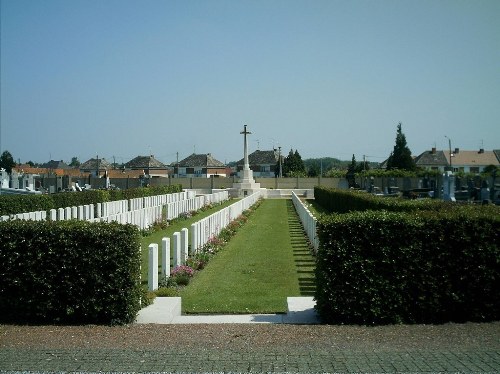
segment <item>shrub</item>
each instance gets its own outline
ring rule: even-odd
[[[179,265],[181,266],[176,266],[171,272],[171,278],[179,285],[186,285],[188,284],[190,279],[194,274],[194,268],[193,270],[190,266],[184,265]]]
[[[398,198],[390,198],[372,195],[363,191],[359,191],[343,190],[325,187],[315,187],[314,192],[316,202],[328,211],[338,213],[345,213],[353,211],[378,210],[384,210],[398,212],[409,212],[429,210],[439,211],[453,208],[453,203],[436,200],[425,199],[419,200],[409,200]]]
[[[140,239],[138,230],[133,226],[114,223],[92,223],[80,221],[42,222],[14,220],[0,223],[0,265],[2,282],[0,282],[0,322],[5,323],[19,323],[120,324],[133,322],[139,309],[142,292],[140,284]]]
[[[500,220],[497,210],[466,206],[439,212],[425,211],[411,214],[398,212],[372,211],[322,216],[318,224],[318,233],[320,241],[317,258],[316,276],[317,284],[317,309],[322,319],[329,323],[382,324],[393,323],[429,323],[497,320],[500,316],[500,283],[498,275],[500,252],[499,244]]]
[[[175,297],[179,295],[178,291],[176,288],[166,287],[161,287],[154,291],[154,292],[157,297]]]

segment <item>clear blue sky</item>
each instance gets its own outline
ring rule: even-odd
[[[281,146],[284,150],[297,149],[303,158],[330,156],[348,160],[354,153],[359,161],[366,154],[369,161],[382,161],[394,147],[397,125],[400,120],[411,151],[416,155],[435,145],[440,149],[449,147],[445,134],[452,139],[452,147],[500,149],[500,1],[496,0],[393,0],[366,1],[228,0],[177,1],[161,0],[1,0],[1,150],[9,150],[16,160],[42,162],[52,159],[70,161],[74,155],[82,162],[96,155],[120,162],[151,153],[164,162],[175,161],[177,151],[181,159],[192,153],[211,153],[222,162],[243,158],[243,139],[239,133],[246,123],[252,134],[249,139],[250,151]]]

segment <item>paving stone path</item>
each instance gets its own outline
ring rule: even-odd
[[[500,373],[500,322],[479,324],[414,325],[382,326],[376,327],[315,325],[311,326],[287,325],[134,325],[114,327],[94,326],[0,326],[0,372],[217,372],[266,373],[436,373]]]

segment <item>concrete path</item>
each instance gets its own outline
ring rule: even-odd
[[[225,314],[217,315],[181,315],[181,297],[157,297],[152,305],[142,309],[139,313],[135,323],[142,324],[218,324],[233,323],[237,324],[260,323],[283,324],[318,324],[319,320],[314,309],[315,302],[312,297],[287,297],[288,311],[286,314],[245,314],[229,315]]]

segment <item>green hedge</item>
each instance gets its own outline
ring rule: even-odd
[[[400,213],[383,211],[372,211],[322,216],[318,225],[320,244],[317,256],[316,278],[317,284],[317,309],[322,320],[328,323],[369,324],[412,323],[430,323],[498,320],[500,315],[500,216],[496,207],[461,207],[445,212]]]
[[[169,186],[159,186],[129,189],[125,190],[91,190],[80,192],[63,192],[47,195],[0,195],[0,216],[21,213],[37,211],[47,211],[54,209],[107,202],[109,201],[126,200],[134,198],[152,196],[173,193],[182,191],[182,185],[173,185]]]
[[[453,207],[453,203],[430,199],[410,200],[394,197],[385,197],[372,195],[364,191],[350,190],[346,190],[324,187],[315,187],[314,191],[315,201],[328,211],[338,213],[344,213],[354,211],[377,210],[383,210],[399,212],[409,212],[429,210],[439,211],[448,209]]]
[[[55,209],[54,201],[50,195],[0,195],[0,216],[21,213],[37,211],[48,211],[51,209]]]
[[[0,323],[53,323],[76,324],[123,324],[132,322],[140,308],[141,287],[140,282],[140,234],[135,226],[112,223],[91,223],[79,221],[45,222],[15,220],[0,223]]]

